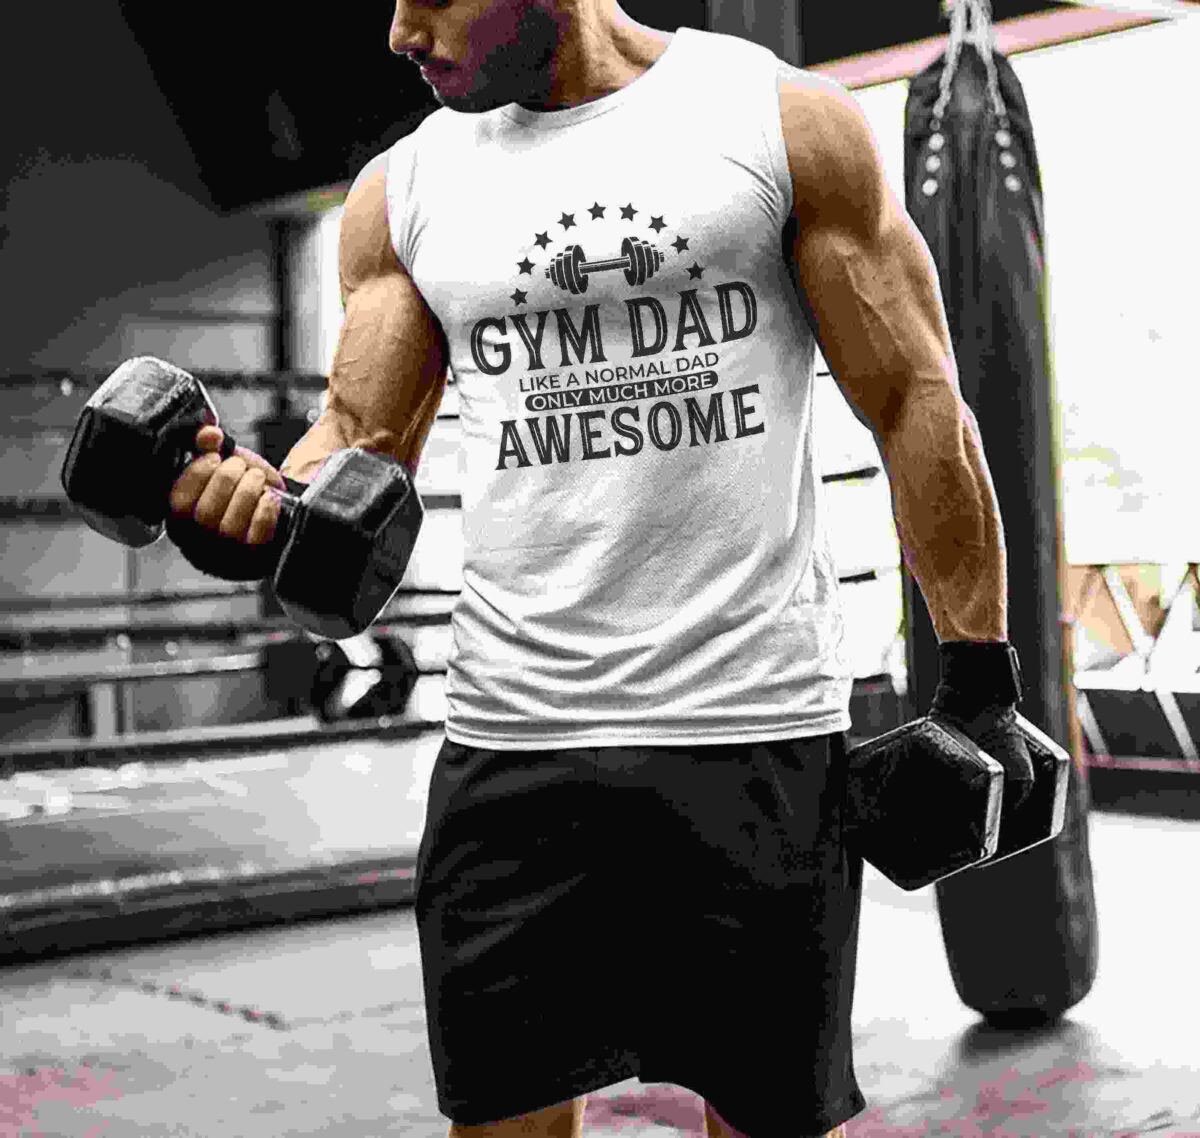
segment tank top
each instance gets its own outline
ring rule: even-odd
[[[463,587],[453,610],[445,731],[453,742],[491,749],[750,743],[848,730],[852,674],[842,652],[843,614],[813,448],[814,338],[798,302],[781,235],[794,204],[778,98],[778,60],[769,50],[735,37],[681,28],[649,70],[615,93],[567,109],[539,112],[512,105],[474,115],[441,108],[387,152],[387,203],[393,249],[446,333],[465,450]]]

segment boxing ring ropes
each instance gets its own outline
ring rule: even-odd
[[[1150,765],[1200,771],[1200,749],[1179,705],[1178,694],[1200,694],[1200,649],[1188,642],[1200,640],[1200,636],[1190,628],[1195,599],[1197,564],[1189,565],[1164,594],[1164,623],[1156,634],[1146,631],[1118,565],[1087,565],[1084,584],[1073,606],[1077,613],[1087,608],[1101,592],[1110,598],[1134,649],[1109,666],[1078,668],[1074,674],[1077,710],[1093,765]],[[1092,708],[1090,693],[1109,691],[1145,692],[1152,697],[1176,745],[1179,760],[1158,760],[1113,754],[1105,730]],[[150,664],[121,670],[120,677],[97,678],[83,693],[92,709],[87,718],[95,727],[96,737],[126,736],[128,716],[120,713],[122,701],[118,688],[144,677],[240,671],[247,667],[252,654],[235,653],[217,660],[201,662],[172,661],[170,665]],[[1072,629],[1078,628],[1079,616],[1064,618]],[[903,695],[904,677],[896,676],[896,688]],[[30,676],[29,683],[35,687],[38,681]]]

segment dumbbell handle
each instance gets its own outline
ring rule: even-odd
[[[627,256],[601,261],[583,263],[578,267],[581,273],[592,273],[617,270],[629,270],[631,258]]]
[[[631,257],[625,256],[618,258],[601,261],[581,263],[578,267],[579,274],[586,275],[600,272],[620,270],[628,272],[631,268]],[[553,273],[551,269],[546,269],[546,277],[552,277]]]

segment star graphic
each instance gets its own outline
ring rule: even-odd
[[[517,264],[522,274],[527,275],[532,275],[532,270],[535,265],[526,258]]]
[[[661,216],[657,217],[653,217],[649,227],[657,233],[666,228],[664,220]]]
[[[690,278],[694,280],[698,280],[702,278],[704,270],[695,262],[692,267],[688,270]]]
[[[621,212],[622,219],[628,220],[632,220],[638,211],[630,204],[625,207],[622,207]]]
[[[680,253],[681,253],[689,248],[689,239],[680,237],[671,243],[674,248]]]
[[[574,215],[568,215],[564,213],[560,219],[559,223],[566,230],[576,225]]]
[[[537,234],[535,242],[540,248],[545,249],[551,242],[548,233]]]
[[[600,219],[604,217],[606,211],[606,207],[603,207],[596,203],[589,210],[593,220]]]
[[[527,303],[527,293],[517,289],[511,297],[514,304],[518,306]]]

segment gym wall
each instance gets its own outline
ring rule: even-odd
[[[0,176],[5,188],[0,219],[0,294],[9,300],[0,347],[0,375],[32,366],[106,368],[135,353],[161,354],[198,367],[258,370],[270,367],[275,311],[270,228],[264,219],[223,216],[213,207],[189,145],[116,3],[72,4],[69,17],[56,5],[21,5],[6,13],[6,37],[13,49],[0,72],[0,89],[6,109]],[[219,76],[206,75],[198,82],[219,83]]]

